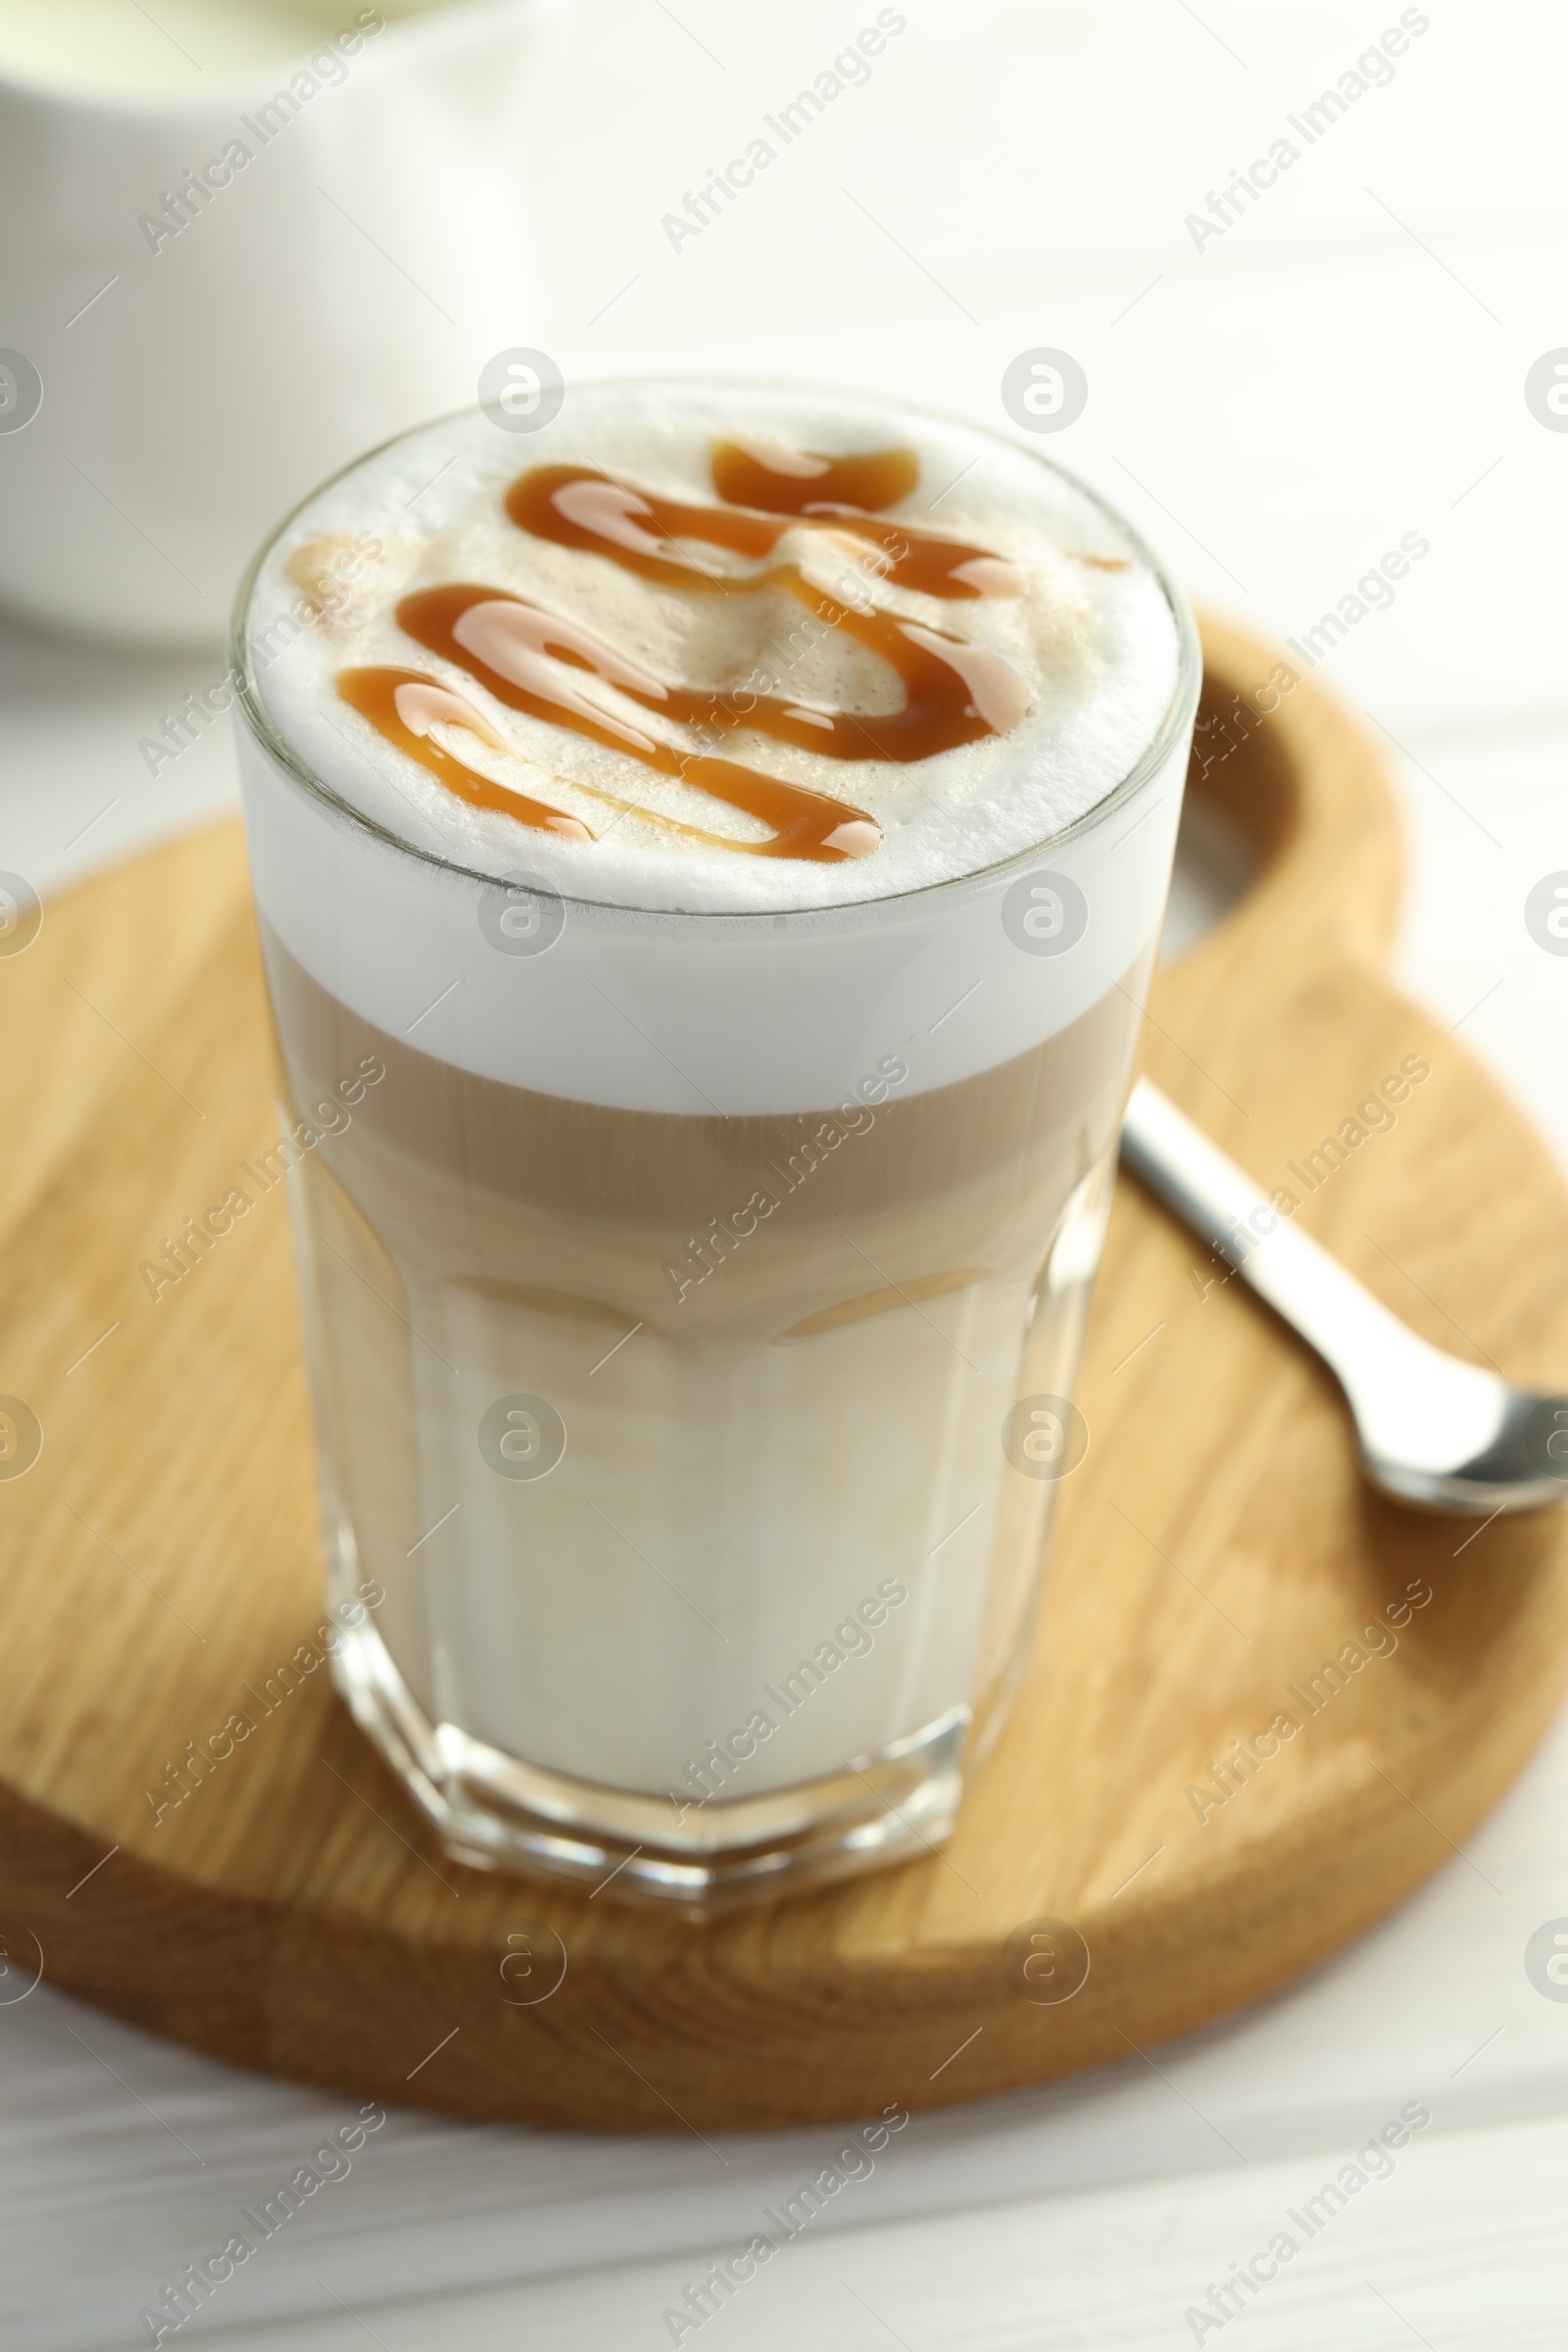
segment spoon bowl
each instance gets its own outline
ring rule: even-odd
[[[1464,1516],[1540,1508],[1568,1500],[1568,1394],[1520,1388],[1421,1339],[1359,1284],[1326,1250],[1278,1216],[1263,1193],[1147,1079],[1137,1081],[1128,1104],[1121,1137],[1122,1162],[1221,1257],[1322,1357],[1339,1381],[1350,1409],[1368,1481],[1395,1500],[1420,1509]]]

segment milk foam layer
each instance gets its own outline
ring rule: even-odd
[[[962,425],[840,398],[710,383],[569,391],[557,427],[510,435],[476,413],[432,426],[376,454],[310,501],[265,555],[240,631],[251,679],[241,724],[241,772],[256,898],[273,933],[318,984],[390,1036],[478,1076],[605,1107],[725,1116],[818,1109],[848,1101],[890,1054],[908,1065],[907,1093],[932,1091],[1006,1062],[1060,1031],[1146,966],[1164,905],[1200,666],[1191,615],[1127,531],[1087,493],[1031,455]],[[635,820],[572,842],[466,807],[337,696],[337,672],[360,663],[423,669],[457,688],[503,739],[532,744],[523,790],[566,808],[559,772],[598,772],[650,799],[666,781],[644,764],[504,708],[397,629],[393,608],[413,588],[461,578],[548,602],[608,634],[641,625],[640,658],[672,661],[668,603],[599,557],[529,540],[505,517],[505,486],[527,467],[570,456],[703,504],[712,439],[764,432],[832,452],[905,445],[918,456],[930,525],[995,550],[1029,573],[1028,597],[943,604],[941,628],[1004,634],[1007,659],[1036,663],[1036,703],[1012,730],[913,764],[815,760],[769,740],[755,760],[869,810],[886,831],[874,854],[834,864],[621,841]],[[823,702],[886,683],[823,677],[812,680]],[[524,878],[530,895],[515,903],[489,877]],[[703,821],[745,823],[709,802]],[[486,756],[466,733],[462,757]]]
[[[504,431],[482,411],[440,422],[376,454],[309,502],[272,548],[258,582],[249,636],[263,700],[280,735],[333,791],[412,847],[482,873],[539,869],[568,898],[661,909],[733,912],[838,905],[892,896],[987,868],[1071,824],[1122,780],[1158,730],[1177,686],[1179,627],[1161,584],[1127,531],[1085,491],[1031,453],[957,423],[828,395],[660,383],[570,388],[556,419],[536,433]],[[904,691],[883,661],[842,629],[803,630],[804,606],[783,587],[721,599],[631,575],[596,552],[550,543],[508,519],[505,490],[525,469],[558,465],[591,466],[637,489],[711,507],[713,444],[735,437],[837,454],[897,446],[914,453],[919,479],[879,520],[973,543],[1013,565],[1021,592],[957,601],[910,591],[866,569],[854,539],[806,525],[788,532],[777,552],[817,586],[978,647],[976,703],[1003,730],[915,762],[840,759],[741,731],[723,745],[726,758],[865,810],[884,831],[879,849],[835,864],[732,854],[632,817],[609,823],[585,786],[742,842],[765,839],[765,827],[623,752],[502,705],[466,671],[413,642],[396,618],[400,599],[420,588],[465,581],[524,598],[589,629],[661,678],[728,695],[764,670],[787,702],[877,717],[901,707]],[[461,693],[514,755],[448,729],[436,739],[495,782],[581,817],[601,838],[567,840],[464,805],[338,696],[337,673],[363,664],[411,667]],[[608,691],[596,699],[679,750],[695,735]],[[290,633],[313,600],[301,584],[353,571],[318,618]]]

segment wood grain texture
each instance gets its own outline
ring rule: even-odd
[[[1033,1661],[1010,1722],[943,1856],[704,1928],[453,1865],[346,1715],[322,1666],[156,1823],[145,1795],[190,1741],[205,1742],[320,1622],[310,1441],[283,1203],[270,1196],[155,1306],[135,1269],[272,1139],[261,984],[237,827],[150,855],[51,906],[34,945],[0,964],[10,1147],[0,1163],[0,1390],[30,1404],[45,1432],[37,1464],[0,1486],[0,1911],[16,1951],[36,1936],[50,1981],[206,2051],[326,2086],[482,2116],[651,2130],[775,2124],[960,2100],[1116,2058],[1254,1998],[1344,1943],[1452,1854],[1530,1751],[1568,1677],[1568,1519],[1427,1521],[1377,1500],[1357,1479],[1347,1419],[1328,1375],[1134,1186],[1119,1187],[1080,1393],[1093,1444],[1067,1487]],[[1145,1066],[1260,1182],[1305,1191],[1287,1173],[1410,1054],[1433,1074],[1302,1205],[1299,1220],[1428,1339],[1522,1379],[1568,1386],[1568,1195],[1528,1126],[1448,1034],[1396,996],[1380,973],[1398,877],[1388,787],[1366,741],[1303,678],[1264,720],[1208,730],[1201,787],[1252,835],[1265,865],[1247,901],[1154,990]],[[1087,1983],[1055,2006],[1023,1997],[1016,1938],[1040,1918],[1073,1925],[1093,1955]],[[1413,1584],[1434,1596],[1315,1713],[1289,1696]],[[569,1964],[551,1999],[513,2007],[498,1963],[511,1928],[553,1927]],[[1191,1789],[1285,1708],[1303,1728],[1200,1820]],[[1208,708],[1223,715],[1270,674],[1273,655],[1210,625]]]

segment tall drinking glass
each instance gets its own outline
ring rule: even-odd
[[[1086,816],[983,869],[891,896],[752,912],[676,911],[572,896],[542,859],[489,874],[399,838],[307,758],[274,711],[268,665],[280,654],[265,551],[237,611],[243,796],[277,1051],[279,1108],[317,1427],[328,1589],[357,1623],[333,1663],[347,1702],[454,1854],[471,1863],[561,1877],[702,1914],[928,1850],[951,1830],[965,1776],[995,1738],[1024,1662],[1057,1485],[1082,1461],[1089,1437],[1072,1398],[1081,1331],[1107,1212],[1119,1120],[1162,915],[1200,668],[1186,603],[1124,523],[1104,523],[1160,583],[1178,641],[1175,693],[1137,759]]]

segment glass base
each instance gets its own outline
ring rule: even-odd
[[[335,1682],[357,1720],[436,1829],[448,1854],[465,1865],[584,1885],[609,1896],[675,1909],[696,1920],[930,1853],[951,1834],[962,1789],[961,1759],[971,1712],[959,1707],[881,1752],[850,1761],[846,1771],[749,1799],[693,1803],[680,1813],[668,1797],[624,1792],[522,1763],[447,1723],[433,1723],[409,1691],[377,1631],[368,1624],[347,1631],[331,1661]]]

